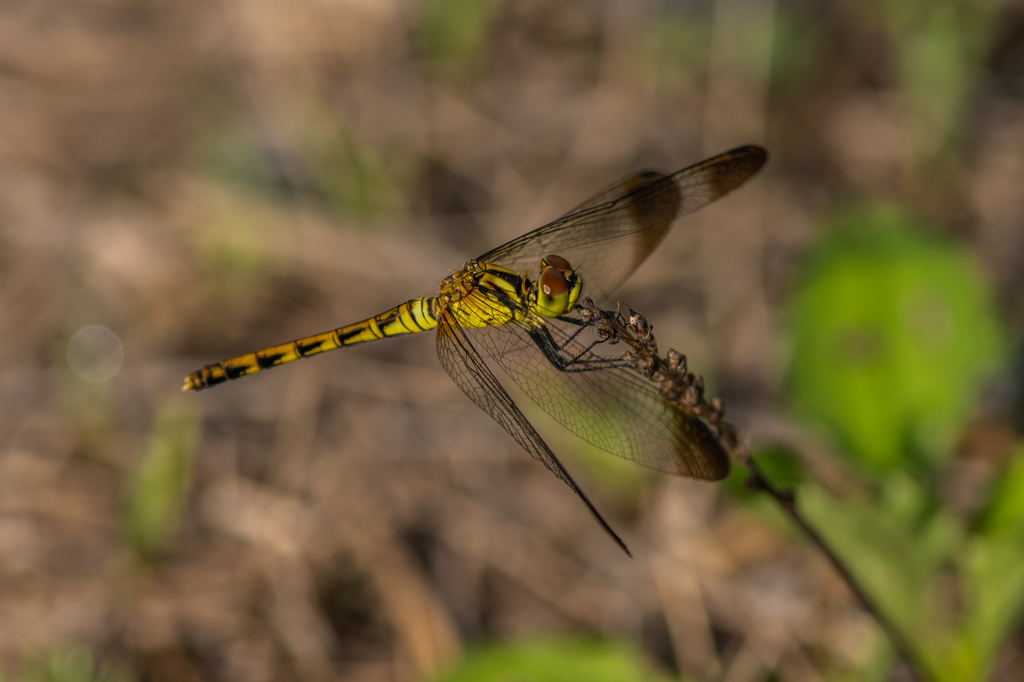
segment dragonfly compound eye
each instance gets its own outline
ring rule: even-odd
[[[538,282],[537,291],[537,299],[538,311],[544,317],[557,317],[567,312],[571,307],[569,297],[570,286],[565,274],[559,269],[552,267],[542,273]]]
[[[560,256],[554,255],[549,255],[542,259],[540,267],[541,274],[542,273],[549,268],[555,268],[563,272],[568,277],[573,271],[572,267],[566,259]]]

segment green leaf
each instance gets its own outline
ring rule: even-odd
[[[55,651],[44,657],[32,667],[27,677],[35,682],[92,682],[94,669],[92,657],[89,651],[81,648],[74,647]]]
[[[26,663],[21,678],[30,682],[125,682],[130,678],[118,671],[95,667],[92,653],[87,648],[76,646],[64,646],[50,651]],[[0,674],[0,680],[4,679]]]
[[[929,490],[914,477],[896,471],[882,479],[878,498],[838,501],[813,484],[801,489],[801,510],[823,534],[870,593],[876,605],[908,636],[926,663],[931,678],[939,682],[964,682],[987,679],[1003,641],[1020,619],[1024,602],[1024,517],[999,515],[1005,522],[988,524],[977,535],[966,537],[961,526],[947,511],[931,502]],[[1015,490],[1012,483],[1000,483],[996,499]],[[1007,480],[1017,477],[1020,463],[1015,461]]]
[[[606,641],[553,636],[546,638],[483,646],[470,653],[452,670],[435,679],[434,682],[668,682],[670,678],[652,673],[632,646],[620,641]]]
[[[152,558],[163,546],[178,526],[186,497],[190,488],[192,464],[198,442],[200,426],[199,414],[179,401],[170,401],[157,412],[146,449],[140,458],[127,483],[126,525],[129,541],[137,553],[144,558]]]
[[[977,671],[976,679],[986,679],[1003,641],[1021,617],[1024,604],[1024,447],[1022,447],[994,486],[986,508],[981,515],[976,533],[962,553],[959,563],[965,612],[961,628],[955,640],[940,649],[942,666],[952,670]]]
[[[913,463],[930,468],[949,457],[953,446],[968,417],[981,381],[1001,363],[1006,345],[983,274],[964,252],[927,234],[920,224],[895,206],[875,205],[848,211],[826,225],[828,236],[814,260],[793,300],[793,354],[789,377],[796,404],[806,413],[829,428],[845,446],[846,452],[869,471],[882,473]]]
[[[804,477],[800,460],[790,450],[782,448],[770,448],[754,452],[752,456],[761,471],[773,485],[784,490],[796,488],[802,482]]]
[[[930,493],[917,479],[901,472],[893,472],[880,482],[878,498],[872,499],[836,500],[815,484],[803,486],[799,499],[803,511],[874,597],[876,603],[903,631],[923,648],[940,633],[948,631],[951,618],[933,598],[943,569],[950,564],[962,541],[962,530],[953,518],[931,502]]]
[[[775,487],[784,490],[793,490],[801,484],[804,478],[801,462],[793,452],[782,447],[769,447],[751,452],[752,458],[761,471]],[[724,483],[727,491],[736,499],[759,506],[762,500],[769,502],[768,507],[774,507],[774,503],[764,499],[762,491],[749,489],[747,483],[750,478],[750,473],[747,467],[741,463],[735,461],[730,474]]]
[[[1017,451],[1006,470],[997,480],[990,495],[986,507],[979,517],[978,532],[989,537],[1000,537],[1024,534],[1024,446],[1018,446]]]
[[[966,548],[960,565],[962,578],[965,613],[961,629],[955,642],[949,647],[937,647],[941,667],[974,672],[974,679],[987,679],[1002,644],[1020,618],[1024,604],[1024,535],[1019,529],[1011,536],[984,536],[976,538]],[[955,679],[972,679],[965,675]]]

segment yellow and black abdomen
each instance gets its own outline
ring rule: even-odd
[[[197,391],[221,383],[313,355],[343,347],[394,336],[420,332],[435,328],[437,324],[435,309],[437,301],[431,297],[411,300],[371,318],[344,327],[208,365],[186,377],[183,389]]]

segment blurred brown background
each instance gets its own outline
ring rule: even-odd
[[[788,410],[783,380],[789,355],[784,302],[818,237],[820,216],[847,201],[877,196],[910,206],[980,262],[1011,334],[1024,324],[1021,269],[1024,208],[1024,6],[1017,2],[834,2],[830,0],[587,1],[583,0],[285,0],[9,2],[0,5],[0,666],[9,679],[251,680],[427,680],[479,643],[554,632],[628,640],[657,674],[740,681],[856,679],[882,637],[825,562],[780,525],[723,497],[721,487],[656,476],[587,453],[557,427],[543,429],[637,557],[624,557],[569,491],[461,394],[436,361],[431,334],[339,351],[194,395],[178,393],[183,376],[203,364],[360,320],[433,288],[468,258],[548,221],[627,172],[651,166],[671,171],[742,143],[764,144],[773,160],[752,184],[683,222],[615,297],[649,317],[663,347],[683,350],[752,443],[783,442],[829,467],[832,446]],[[993,447],[1015,438],[1006,416],[971,432]],[[1019,670],[1019,634],[1004,647],[1002,669]],[[94,329],[81,350],[70,339],[91,324]]]

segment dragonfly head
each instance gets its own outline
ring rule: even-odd
[[[575,273],[568,261],[558,255],[549,255],[541,260],[540,269],[540,276],[535,286],[536,290],[535,294],[538,311],[544,317],[558,317],[572,310],[578,300],[582,286],[582,281],[579,275]]]

